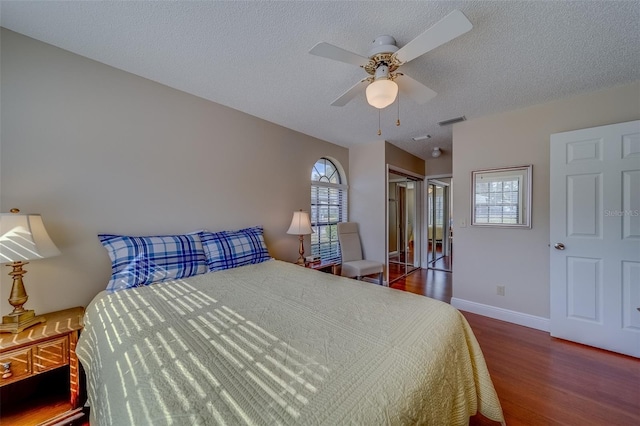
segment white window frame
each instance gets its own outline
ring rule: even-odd
[[[348,221],[348,186],[343,183],[346,179],[340,165],[336,160],[327,157],[323,157],[314,162],[314,167],[319,161],[324,160],[330,162],[336,170],[340,183],[333,183],[316,180],[312,180],[310,187],[311,191],[310,210],[311,225],[315,233],[311,235],[311,254],[320,256],[323,261],[328,262],[339,262],[341,258],[337,234],[337,223]],[[322,216],[329,218],[327,214],[321,214],[320,209],[327,206],[338,207],[338,221],[332,221],[330,220],[324,221],[317,220]],[[325,187],[329,192],[327,199],[317,200],[318,193]],[[339,202],[338,204],[330,202],[332,197],[338,198]]]

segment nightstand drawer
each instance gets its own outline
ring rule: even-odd
[[[33,374],[32,365],[32,348],[28,347],[10,352],[6,352],[0,355],[0,382],[0,387],[10,383],[21,380]],[[4,365],[9,363],[9,364],[6,369]]]
[[[64,337],[39,344],[34,348],[33,361],[35,372],[41,372],[68,364],[69,356],[69,342],[68,335]]]

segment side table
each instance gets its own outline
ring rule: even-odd
[[[4,387],[31,377],[68,365],[70,377],[70,402],[72,411],[80,408],[83,402],[80,398],[81,386],[79,374],[79,365],[75,350],[80,331],[83,326],[84,307],[78,307],[45,314],[46,322],[31,327],[17,334],[0,333],[0,387]]]

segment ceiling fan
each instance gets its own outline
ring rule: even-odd
[[[370,75],[353,86],[333,102],[332,106],[344,106],[363,90],[366,85],[366,97],[369,104],[379,109],[385,108],[395,101],[398,90],[420,104],[424,104],[436,96],[436,92],[403,73],[397,71],[400,66],[471,30],[473,26],[463,13],[458,10],[454,10],[420,35],[401,48],[396,47],[396,41],[392,36],[382,35],[375,38],[367,58],[322,41],[316,45],[308,52],[314,55],[359,66],[363,68]]]

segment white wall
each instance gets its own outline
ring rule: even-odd
[[[326,155],[338,160],[348,173],[349,161],[348,150],[79,56],[6,30],[1,31],[1,61],[0,210],[4,212],[15,206],[24,212],[41,213],[51,237],[63,253],[59,257],[31,262],[26,268],[25,284],[30,297],[27,307],[41,313],[86,304],[106,285],[110,274],[110,262],[96,235],[101,232],[142,235],[178,233],[204,228],[219,230],[262,224],[265,228],[265,238],[272,256],[294,262],[298,255],[298,237],[286,234],[294,209],[309,209],[311,168],[317,159]],[[4,267],[0,275],[0,312],[6,314],[12,309],[6,301],[11,285],[8,268]]]
[[[376,141],[370,143],[359,145],[349,150],[349,168],[350,172],[349,191],[349,221],[358,222],[363,252],[363,256],[367,259],[386,263],[385,249],[386,245],[386,206],[387,202],[385,188],[386,184],[385,141]]]
[[[640,119],[640,82],[570,98],[468,121],[454,125],[453,136],[456,155],[453,160],[454,200],[454,251],[453,298],[549,319],[549,137],[554,133]],[[532,229],[509,229],[470,227],[470,175],[472,170],[520,165],[533,164],[533,178]],[[506,296],[497,296],[496,285],[506,285]],[[466,229],[461,227],[463,220],[467,225]]]

